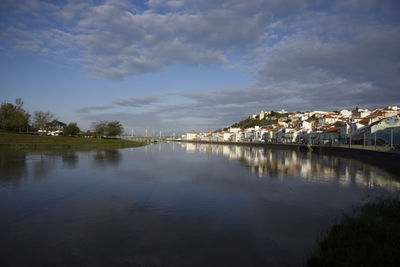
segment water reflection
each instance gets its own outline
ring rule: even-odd
[[[327,230],[341,213],[378,196],[396,195],[381,187],[398,188],[398,184],[390,181],[390,175],[384,171],[354,160],[284,151],[245,147],[171,144],[160,143],[139,148],[105,151],[41,153],[0,152],[0,219],[0,266],[226,266],[302,266],[305,258],[315,246],[318,234]],[[20,190],[14,190],[16,184]]]
[[[75,152],[64,152],[66,153],[62,153],[61,157],[62,157],[63,166],[66,167],[71,168],[75,168],[77,164],[79,159],[77,153]]]
[[[103,166],[103,167],[107,165],[116,166],[118,166],[121,160],[121,155],[119,151],[117,150],[106,150],[104,151],[98,151],[94,152],[93,158],[95,163],[99,166]]]
[[[67,151],[63,152],[43,152],[37,153],[7,150],[2,150],[0,153],[0,186],[7,186],[11,185],[18,187],[24,178],[29,177],[36,181],[45,180],[52,177],[52,174],[60,167],[68,169],[74,169],[78,167],[80,159],[89,156],[90,160],[94,165],[104,167],[109,166],[118,167],[122,159],[121,153],[117,150],[95,151],[87,152],[83,153]]]
[[[1,150],[0,153],[0,186],[7,186],[11,184],[15,186],[18,186],[23,178],[26,176],[27,172],[26,157],[26,153],[22,152]]]
[[[55,163],[57,160],[61,155],[58,153],[38,153],[40,154],[36,154],[32,155],[32,159],[31,164],[32,175],[35,180],[38,180],[47,179],[49,175],[54,169]]]
[[[325,155],[321,155],[309,153],[301,153],[296,151],[284,150],[278,150],[256,147],[221,145],[204,144],[182,143],[182,147],[189,153],[200,152],[210,154],[222,155],[232,160],[236,160],[243,163],[251,169],[252,173],[256,174],[260,177],[277,177],[280,179],[301,179],[313,182],[319,182],[338,183],[343,186],[354,185],[371,188],[378,186],[386,189],[390,191],[396,191],[400,190],[400,182],[393,179],[391,174],[379,168],[369,165],[357,160]]]

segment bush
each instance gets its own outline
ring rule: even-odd
[[[369,203],[360,209],[358,215],[354,216],[344,215],[341,223],[334,226],[328,233],[325,239],[320,242],[319,250],[313,254],[307,262],[307,266],[400,266],[400,201],[397,199],[388,199],[373,203]]]
[[[78,126],[77,127],[77,123],[69,123],[68,125],[64,127],[63,132],[65,136],[75,136],[79,134],[80,130]]]

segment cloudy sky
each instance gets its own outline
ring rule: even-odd
[[[147,128],[150,132],[179,133],[189,130],[206,130],[209,125],[214,129],[227,126],[261,110],[279,110],[283,108],[290,111],[318,109],[333,110],[344,108],[352,109],[357,106],[370,108],[395,104],[400,105],[400,0],[345,0],[341,1],[293,0],[147,0],[72,1],[2,0],[0,4],[0,83],[1,101],[13,102],[15,98],[22,98],[28,111],[40,110],[53,112],[63,122],[77,122],[84,129],[90,128],[91,122],[101,120],[120,120],[129,134],[132,128],[139,136]]]

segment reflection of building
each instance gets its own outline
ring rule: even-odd
[[[212,153],[225,156],[233,160],[237,160],[249,166],[253,173],[257,173],[259,177],[267,176],[272,177],[278,177],[279,179],[298,178],[313,182],[332,183],[338,183],[344,186],[351,184],[355,184],[364,187],[383,187],[393,191],[400,190],[400,182],[393,181],[391,175],[375,167],[371,166],[366,167],[362,162],[330,156],[300,153],[295,151],[287,150],[273,150],[264,148],[228,145],[200,144],[182,143],[183,147],[192,152],[197,151],[205,153]]]
[[[196,151],[196,146],[195,144],[187,143],[186,144],[186,148],[187,152],[191,152],[192,153]]]

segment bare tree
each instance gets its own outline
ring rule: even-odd
[[[49,127],[49,123],[53,120],[54,116],[52,113],[48,112],[38,111],[34,111],[33,122],[33,126],[38,129],[41,130],[45,130]]]

